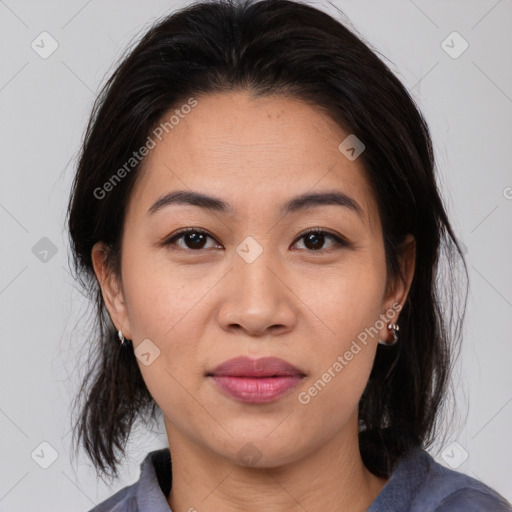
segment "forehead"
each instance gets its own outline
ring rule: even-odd
[[[191,190],[220,197],[230,204],[233,216],[244,216],[256,205],[263,209],[272,205],[277,209],[291,197],[309,192],[334,188],[355,199],[362,208],[369,226],[378,221],[375,201],[361,160],[350,161],[337,148],[348,135],[328,116],[318,109],[297,99],[279,95],[256,98],[246,92],[231,92],[198,97],[196,106],[187,114],[182,114],[155,145],[146,158],[132,195],[131,208],[148,210],[159,197],[173,190]],[[163,123],[176,111],[173,110],[164,116]]]

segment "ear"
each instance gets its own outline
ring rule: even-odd
[[[126,339],[132,339],[130,326],[122,284],[111,268],[107,264],[108,247],[102,242],[97,242],[92,249],[91,255],[94,271],[100,286],[104,302],[113,323],[117,331],[121,330]]]
[[[381,314],[386,315],[386,311],[394,313],[394,316],[388,314],[386,324],[379,334],[382,340],[386,340],[391,336],[387,327],[388,322],[398,323],[399,314],[405,303],[414,277],[416,253],[416,241],[412,234],[407,234],[403,242],[399,247],[399,264],[401,271],[402,277],[398,277],[388,284],[388,288],[383,305],[384,310]]]

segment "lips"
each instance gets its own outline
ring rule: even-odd
[[[250,377],[254,378],[263,377],[294,376],[305,376],[305,373],[291,364],[281,359],[273,357],[265,357],[257,359],[243,356],[231,359],[221,364],[211,371],[208,375],[219,376],[244,377]]]
[[[218,389],[236,401],[252,404],[261,404],[271,402],[290,392],[298,385],[305,376],[304,372],[284,360],[273,357],[267,357],[256,359],[245,357],[237,357],[223,363],[207,374]]]

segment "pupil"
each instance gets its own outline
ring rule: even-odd
[[[308,246],[308,243],[312,243],[312,249],[319,249],[321,246],[323,241],[324,235],[319,233],[310,233],[306,238],[306,240],[305,245]]]
[[[204,243],[204,239],[205,239],[204,235],[201,233],[193,233],[187,235],[187,242],[192,242],[190,243],[186,243],[192,248],[201,248]]]

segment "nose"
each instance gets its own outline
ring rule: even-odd
[[[248,335],[253,336],[279,335],[292,330],[297,322],[297,311],[296,304],[298,300],[292,290],[290,283],[286,283],[286,274],[269,253],[265,251],[254,261],[250,264],[236,254],[233,266],[227,277],[229,285],[225,287],[223,301],[219,311],[218,320],[222,329],[231,332],[243,332]]]

